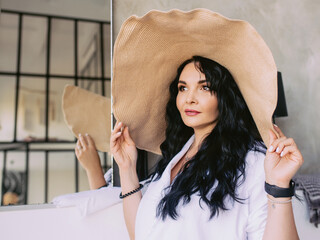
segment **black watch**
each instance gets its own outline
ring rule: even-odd
[[[294,196],[295,192],[295,182],[292,180],[291,179],[289,186],[290,184],[289,188],[282,188],[275,185],[271,185],[266,182],[265,183],[265,191],[270,195],[276,198],[286,197],[290,197]]]

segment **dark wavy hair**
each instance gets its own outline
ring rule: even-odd
[[[177,71],[177,75],[170,86],[170,98],[166,107],[166,120],[167,124],[165,141],[161,144],[162,158],[155,167],[155,171],[151,175],[152,180],[157,181],[162,175],[166,167],[171,160],[182,148],[188,140],[194,133],[193,129],[185,125],[176,106],[176,99],[178,92],[178,83],[181,72],[188,63],[194,63],[197,69],[204,74],[211,92],[216,94],[218,101],[218,108],[219,114],[216,125],[212,131],[204,138],[198,151],[195,156],[186,163],[176,177],[172,184],[167,188],[168,192],[161,200],[157,208],[157,217],[161,217],[163,220],[168,216],[176,220],[179,215],[177,211],[177,206],[181,200],[183,205],[189,203],[191,199],[191,195],[197,193],[200,197],[199,206],[203,202],[208,206],[211,212],[210,219],[219,215],[219,211],[223,211],[228,210],[224,200],[229,196],[234,201],[241,203],[244,199],[239,198],[236,193],[236,188],[245,180],[245,156],[249,150],[253,150],[265,153],[266,149],[253,119],[238,87],[229,71],[218,63],[212,60],[198,56],[194,56],[181,64]],[[217,186],[213,191],[213,187],[217,181]]]

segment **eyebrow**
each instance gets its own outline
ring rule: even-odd
[[[199,79],[198,84],[207,83],[207,80],[200,80]],[[181,80],[179,80],[178,83],[187,84],[185,81]]]

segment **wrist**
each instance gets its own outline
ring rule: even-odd
[[[289,198],[293,196],[294,196],[295,192],[295,182],[291,180],[288,187],[280,187],[277,185],[272,185],[266,182],[265,183],[265,191],[270,195],[275,198]]]
[[[139,187],[139,181],[137,173],[135,169],[119,169],[120,181],[121,187],[123,192],[125,193],[130,191]]]
[[[275,201],[287,201],[292,199],[292,197],[284,197],[276,198],[273,196],[269,194],[267,194],[268,199]]]
[[[288,180],[275,180],[271,178],[266,178],[266,183],[270,184],[268,185],[273,185],[277,186],[281,188],[289,188],[290,186],[290,179]]]
[[[103,171],[101,165],[99,165],[97,166],[89,168],[86,168],[85,170],[88,176],[89,175],[101,175],[99,174],[103,175]]]

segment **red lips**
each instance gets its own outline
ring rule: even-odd
[[[185,112],[187,116],[194,116],[199,114],[201,112],[199,112],[195,110],[190,109],[186,109]]]

